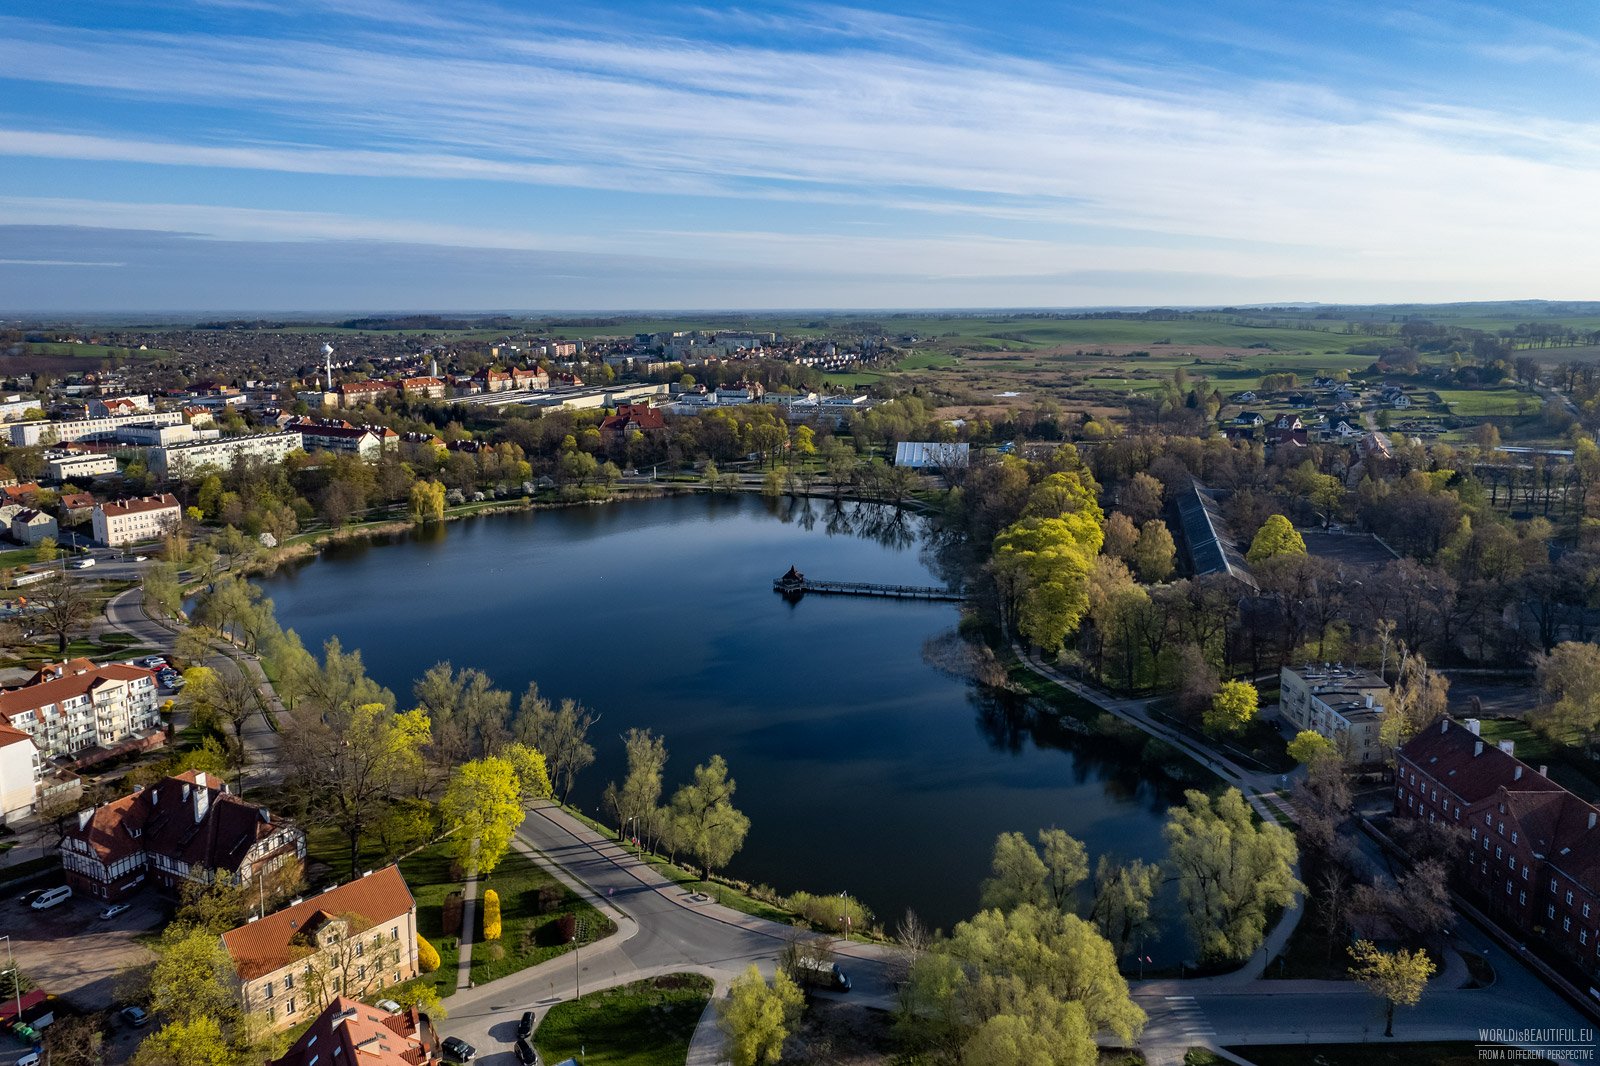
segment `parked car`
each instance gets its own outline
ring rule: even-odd
[[[446,1037],[442,1042],[441,1046],[447,1058],[458,1063],[468,1063],[476,1056],[476,1048],[457,1037]]]
[[[143,1008],[136,1006],[129,1006],[122,1009],[119,1013],[121,1018],[131,1028],[141,1028],[148,1024],[151,1016]]]
[[[131,904],[127,903],[119,903],[109,906],[100,912],[99,917],[104,920],[113,918],[131,909]]]
[[[522,1014],[518,1024],[517,1033],[518,1038],[530,1038],[534,1028],[535,1018],[535,1012],[531,1011],[527,1011]]]
[[[95,558],[86,556],[75,560],[70,564],[73,569],[87,569],[95,566],[97,562]]]
[[[71,898],[73,889],[64,885],[49,889],[33,899],[30,905],[34,910],[42,910],[51,908]]]
[[[403,1008],[398,1002],[391,999],[384,999],[378,1001],[374,1004],[376,1008],[391,1014],[400,1012]]]
[[[39,1066],[43,1061],[42,1054],[42,1050],[38,1048],[33,1048],[24,1052],[16,1061],[16,1066]]]
[[[520,1036],[515,1043],[514,1048],[518,1062],[526,1066],[542,1066],[540,1058],[529,1037],[525,1036]]]
[[[30,904],[41,895],[50,890],[49,888],[34,888],[26,891],[19,895],[17,902],[24,904]]]
[[[164,668],[168,666],[166,659],[161,656],[148,656],[137,660],[137,665],[150,669]]]

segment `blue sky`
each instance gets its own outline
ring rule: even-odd
[[[21,311],[1008,307],[1600,297],[1600,15],[1586,3],[1314,2],[921,3],[913,14],[891,5],[614,3],[590,6],[459,0],[14,0],[0,9],[0,310]]]

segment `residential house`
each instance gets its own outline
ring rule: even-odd
[[[176,497],[169,493],[145,497],[122,499],[94,507],[91,519],[92,534],[97,543],[110,547],[118,547],[142,541],[160,539],[181,523],[182,509]]]
[[[1332,741],[1345,764],[1355,766],[1381,763],[1384,753],[1379,737],[1380,718],[1389,692],[1388,686],[1373,672],[1354,667],[1309,664],[1297,670],[1284,665],[1280,671],[1280,714],[1296,731],[1311,730]]]
[[[81,453],[71,452],[52,456],[47,459],[50,478],[57,482],[91,479],[102,475],[115,473],[119,467],[114,456],[101,453]]]
[[[93,417],[102,417],[131,414],[152,409],[151,401],[149,395],[126,395],[115,397],[100,397],[91,399],[88,405],[88,414]]]
[[[305,833],[291,823],[275,820],[267,808],[232,795],[226,784],[205,772],[190,770],[164,779],[111,802],[81,811],[62,846],[62,863],[68,884],[80,895],[107,901],[119,901],[149,882],[171,893],[187,882],[210,884],[222,873],[237,884],[268,878],[305,857]]]
[[[1254,429],[1265,425],[1265,418],[1258,413],[1245,411],[1235,417],[1231,422],[1233,426]]]
[[[1256,402],[1258,397],[1256,392],[1247,390],[1233,394],[1230,398],[1231,402],[1240,403],[1245,403]]]
[[[300,434],[305,450],[350,453],[367,460],[377,459],[386,445],[395,445],[400,438],[394,431],[382,426],[354,426],[346,421],[302,418],[289,420],[285,425],[286,429]]]
[[[343,996],[335,996],[283,1056],[266,1062],[266,1066],[427,1066],[442,1061],[439,1040],[428,1016],[414,1006],[392,1013]]]
[[[509,372],[493,367],[483,367],[471,377],[481,392],[490,393],[515,390],[516,386],[513,377]]]
[[[512,367],[511,372],[514,389],[540,391],[549,389],[551,384],[551,378],[548,372],[537,366],[529,368]]]
[[[663,412],[647,403],[639,404],[622,403],[617,405],[615,412],[602,420],[599,427],[602,438],[607,444],[645,434],[662,432],[666,428]]]
[[[35,482],[7,485],[0,489],[0,500],[5,504],[30,505],[40,490],[40,486]]]
[[[1275,418],[1266,431],[1266,442],[1272,445],[1297,444],[1308,445],[1308,433],[1302,421],[1296,414],[1282,414]]]
[[[418,975],[416,903],[397,866],[391,865],[310,897],[296,900],[290,906],[222,934],[222,943],[234,962],[245,1010],[263,1014],[274,1028],[293,1026],[341,996],[364,996],[374,990],[399,983]]]
[[[47,538],[59,538],[59,526],[54,516],[34,508],[23,508],[11,520],[9,531],[12,538],[25,545],[35,545]]]
[[[0,722],[28,733],[43,758],[67,757],[82,765],[107,758],[124,750],[132,750],[162,739],[156,701],[157,689],[150,670],[124,663],[97,665],[84,658],[42,666],[24,686],[0,693]]]
[[[1356,448],[1364,459],[1388,459],[1392,457],[1392,448],[1389,439],[1385,434],[1378,432],[1371,432],[1363,434]]]
[[[64,493],[60,498],[60,507],[62,515],[70,519],[89,517],[96,503],[94,496],[90,492]]]
[[[1395,815],[1456,826],[1468,834],[1467,847],[1456,862],[1471,897],[1490,915],[1524,937],[1543,941],[1581,967],[1594,980],[1600,975],[1600,810],[1548,779],[1543,766],[1536,769],[1516,758],[1510,741],[1489,745],[1478,735],[1477,722],[1442,717],[1404,744],[1397,755]]]
[[[1362,437],[1364,431],[1345,419],[1335,419],[1329,431],[1330,435],[1342,439],[1348,440]]]

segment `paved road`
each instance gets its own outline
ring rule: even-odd
[[[659,974],[694,971],[714,978],[720,990],[753,962],[770,975],[793,930],[789,927],[738,913],[708,900],[696,902],[684,888],[663,879],[624,848],[551,804],[533,808],[520,830],[518,845],[523,851],[539,850],[569,885],[579,889],[619,924],[618,935],[483,987],[460,992],[445,1002],[450,1014],[444,1030],[475,1045],[487,1066],[512,1062],[511,1045],[520,1013],[530,1009],[542,1013],[555,1003],[572,997],[580,987],[587,992]],[[886,950],[875,945],[850,944],[838,953],[841,965],[852,978],[851,1000],[892,1007],[894,996]],[[704,1024],[691,1063],[717,1061],[708,1026]]]

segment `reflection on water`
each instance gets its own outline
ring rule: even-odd
[[[945,929],[974,910],[996,833],[1058,825],[1084,840],[1091,853],[1159,859],[1161,818],[1180,790],[1158,774],[1149,775],[1111,738],[1084,734],[1022,699],[981,689],[924,662],[923,643],[955,627],[959,609],[950,603],[811,596],[790,604],[772,591],[772,580],[793,563],[813,578],[925,585],[945,582],[941,539],[924,518],[878,505],[745,497],[678,497],[608,506],[487,516],[368,544],[340,545],[322,558],[262,581],[283,623],[315,648],[333,634],[362,653],[372,675],[406,701],[413,681],[436,660],[483,669],[516,696],[532,681],[548,696],[577,698],[604,716],[594,732],[598,761],[579,778],[573,800],[593,812],[607,780],[623,774],[621,732],[650,727],[667,739],[669,792],[714,752],[726,756],[753,829],[729,873],[788,891],[849,892],[864,899],[890,927],[907,906]]]

